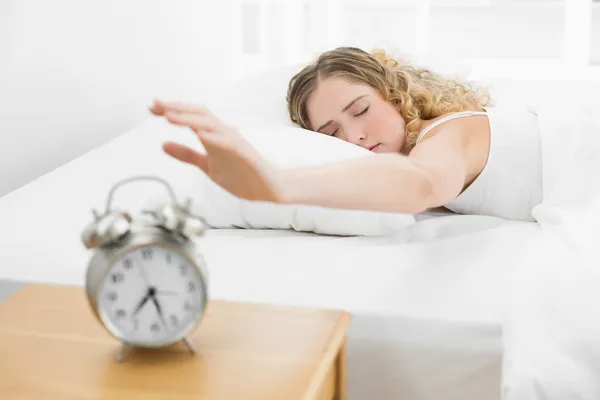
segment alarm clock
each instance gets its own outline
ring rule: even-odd
[[[207,271],[205,261],[196,247],[194,239],[204,234],[207,225],[203,219],[190,213],[190,200],[183,205],[179,204],[169,184],[161,178],[149,176],[139,176],[122,180],[111,188],[104,213],[100,214],[93,209],[94,219],[83,229],[82,240],[86,248],[94,251],[87,265],[85,287],[88,301],[94,316],[108,332],[123,343],[117,358],[121,362],[128,347],[158,348],[182,341],[192,354],[196,351],[186,336],[196,329],[203,317],[208,299]],[[149,180],[164,184],[172,201],[142,211],[135,219],[130,213],[112,208],[112,200],[117,187],[138,180]]]

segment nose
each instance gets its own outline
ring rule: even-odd
[[[347,141],[353,144],[357,145],[361,145],[361,143],[365,141],[366,137],[366,133],[363,131],[359,129],[351,129],[347,130]]]

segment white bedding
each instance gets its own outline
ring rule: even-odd
[[[540,233],[516,270],[511,288],[510,303],[504,347],[505,357],[503,391],[507,400],[560,400],[573,399],[600,400],[600,315],[597,310],[600,303],[600,253],[598,249],[598,229],[600,222],[600,102],[596,97],[586,99],[577,95],[567,97],[558,93],[559,103],[552,99],[536,106],[542,135],[544,201],[532,212],[540,225]]]
[[[347,309],[353,312],[390,315],[462,323],[496,323],[506,318],[506,297],[512,268],[537,230],[536,224],[511,223],[491,218],[476,216],[446,216],[421,221],[398,235],[378,238],[320,236],[289,231],[239,230],[213,230],[198,242],[209,265],[212,297],[273,302],[306,306],[316,306]]]

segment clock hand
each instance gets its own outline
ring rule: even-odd
[[[165,290],[157,290],[157,294],[172,295],[178,295],[179,293],[175,291]]]
[[[152,293],[151,297],[154,304],[156,308],[162,325],[166,332],[167,330],[168,332],[168,327],[163,315],[162,309],[156,297],[155,293]]]
[[[151,294],[150,289],[147,293],[138,304],[132,313],[132,316],[135,316],[141,309],[151,297]]]

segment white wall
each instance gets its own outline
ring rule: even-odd
[[[148,116],[146,107],[154,96],[177,97],[178,93],[196,88],[200,95],[205,87],[216,85],[223,76],[224,66],[230,62],[226,50],[228,42],[227,26],[222,23],[226,3],[215,3],[205,7],[205,2],[190,0],[163,1],[119,0],[88,1],[72,0],[1,0],[0,5],[0,52],[2,56],[0,72],[0,195],[5,193],[122,133]]]
[[[565,4],[585,4],[586,0],[452,0],[169,0],[0,0],[0,196],[117,136],[149,117],[146,107],[155,96],[200,101],[211,99],[211,90],[249,73],[305,60],[323,50],[342,44],[359,46],[390,45],[405,52],[430,51],[443,57],[459,58],[473,67],[474,77],[526,75],[533,78],[562,72],[566,43],[580,43],[577,29],[566,35]],[[591,48],[576,49],[572,58],[589,51],[591,58],[600,64],[600,8],[597,4],[591,29]]]
[[[600,1],[596,1],[592,12],[592,16],[591,49],[591,58],[592,63],[596,65],[600,65]]]

